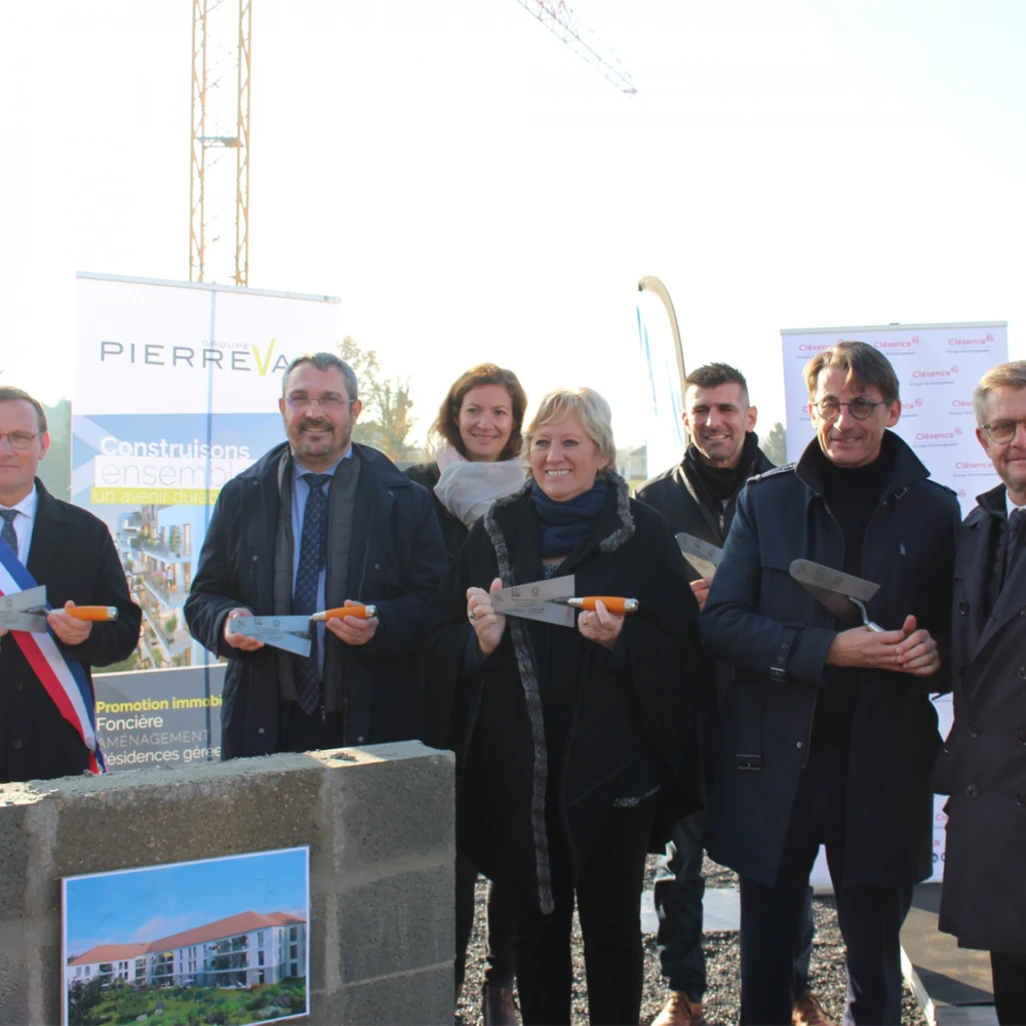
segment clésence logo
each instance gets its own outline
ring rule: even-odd
[[[265,348],[250,343],[208,342],[199,347],[184,345],[168,345],[161,343],[143,343],[100,340],[100,363],[125,363],[161,367],[186,367],[200,370],[211,369],[251,373],[255,370],[260,377],[283,372],[289,365],[289,358],[284,354],[276,351],[276,338],[272,338]]]
[[[975,346],[984,346],[994,343],[994,338],[993,334],[988,332],[985,336],[981,337],[969,338],[954,337],[948,339],[948,346],[970,347]]]
[[[957,376],[959,372],[959,367],[953,364],[950,368],[946,368],[934,370],[915,370],[912,375],[913,379],[928,379],[949,378]]]

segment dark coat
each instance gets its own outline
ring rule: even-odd
[[[686,459],[670,469],[646,481],[636,492],[636,498],[658,509],[666,518],[673,534],[685,532],[718,547],[723,547],[735,510],[737,497],[745,481],[751,477],[773,469],[773,465],[758,446],[757,438],[752,432],[753,448],[744,477],[725,508],[709,492]]]
[[[701,665],[696,648],[697,605],[689,588],[683,560],[662,516],[628,497],[625,484],[615,477],[616,486],[592,533],[569,554],[557,572],[575,575],[577,594],[611,594],[639,598],[640,612],[627,617],[616,648],[611,653],[572,630],[509,616],[502,643],[481,666],[476,660],[476,639],[466,617],[466,589],[471,586],[487,587],[498,575],[506,586],[542,579],[541,530],[529,488],[495,502],[489,512],[474,525],[443,587],[442,618],[426,644],[425,672],[466,692],[456,708],[466,708],[457,805],[457,836],[470,861],[490,879],[511,886],[546,911],[552,906],[548,877],[549,829],[561,827],[576,867],[586,860],[627,776],[644,763],[658,783],[680,795],[675,817],[700,805],[700,773],[682,774],[682,758],[696,747],[688,690],[691,670]],[[551,687],[571,696],[562,760],[550,757],[541,697]],[[549,675],[555,663],[579,669],[571,681]]]
[[[952,639],[954,723],[935,767],[934,784],[940,792],[952,795],[945,807],[949,815],[939,927],[957,936],[960,946],[1026,954],[1026,726],[1026,554],[1021,551],[988,618],[985,598],[992,571],[993,542],[1001,543],[1005,509],[1005,487],[1001,486],[982,496],[963,524],[955,574]]]
[[[831,686],[836,670],[824,662],[840,626],[832,614],[788,574],[791,561],[802,557],[834,567],[843,566],[843,535],[822,497],[819,442],[813,440],[798,463],[752,479],[741,493],[735,517],[701,622],[702,640],[714,656],[732,662],[739,670],[720,712],[706,841],[710,857],[767,886],[775,883],[800,776],[808,758],[813,716],[819,691]],[[879,669],[858,671],[850,744],[844,884],[852,886],[903,886],[925,878],[932,870],[932,798],[928,775],[940,741],[929,691],[948,690],[944,669],[928,680]],[[946,648],[958,505],[953,492],[928,480],[928,471],[901,438],[887,431],[883,444],[892,448],[889,477],[866,529],[860,575],[882,586],[867,608],[870,617],[886,629],[899,629],[909,613]]]
[[[440,479],[441,473],[435,461],[409,466],[404,472],[409,479],[424,487],[431,493],[447,553],[450,561],[455,558],[467,537],[469,530],[462,521],[450,512],[434,493],[434,488]]]
[[[345,645],[328,631],[325,636],[326,653],[333,646],[350,695],[344,731],[345,745],[420,738],[423,732],[423,698],[415,654],[447,563],[429,494],[406,478],[381,452],[354,443],[354,455],[361,461],[346,574],[353,595],[377,605],[380,623],[372,641],[358,647]],[[228,659],[222,706],[222,758],[271,754],[277,745],[279,692],[276,649],[267,646],[253,653],[241,652],[223,642],[224,621],[229,610],[242,605],[262,615],[273,611],[273,567],[279,505],[278,463],[285,448],[284,442],[225,485],[219,496],[202,549],[198,571],[184,611],[192,634],[209,650]]]
[[[38,501],[27,568],[38,584],[46,585],[49,604],[60,609],[68,599],[79,605],[115,606],[118,610],[117,621],[93,624],[89,637],[79,646],[59,646],[82,663],[91,688],[90,666],[105,666],[128,658],[138,643],[142,610],[130,599],[124,570],[106,525],[90,512],[52,497],[37,478]],[[77,775],[89,767],[89,753],[75,728],[62,716],[10,635],[0,640],[0,742],[4,754],[0,758],[0,783]]]

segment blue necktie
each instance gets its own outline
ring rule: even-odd
[[[1010,571],[1015,557],[1021,546],[1017,545],[1023,522],[1026,518],[1026,507],[1017,507],[1011,511],[1007,526],[1007,549],[1006,568]]]
[[[4,521],[0,536],[9,546],[17,558],[18,553],[18,541],[13,522],[19,511],[12,509],[1,509],[0,514]]]
[[[326,565],[327,494],[321,489],[331,480],[331,476],[309,474],[304,477],[309,487],[304,513],[299,562],[293,604],[295,614],[312,614],[317,611],[316,606],[319,575]],[[311,623],[312,642],[310,654],[308,658],[297,657],[298,669],[298,702],[303,711],[309,715],[315,713],[320,704],[320,677],[317,626]]]

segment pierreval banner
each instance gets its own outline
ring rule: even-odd
[[[72,400],[72,500],[106,521],[125,568],[131,592],[144,611],[142,637],[134,660],[118,669],[135,671],[204,665],[213,659],[187,632],[182,611],[193,578],[211,512],[221,487],[285,437],[277,405],[284,371],[292,359],[307,352],[336,349],[339,301],[331,297],[269,292],[199,283],[184,283],[79,273],[75,385]]]
[[[787,460],[796,461],[814,436],[802,368],[815,354],[843,340],[868,342],[889,358],[899,378],[901,415],[895,430],[913,449],[930,471],[933,479],[956,491],[964,516],[976,505],[976,497],[1000,482],[976,438],[972,394],[984,371],[1007,360],[1007,321],[994,321],[782,330],[787,421]],[[935,798],[932,880],[941,880],[943,872],[946,816],[943,811],[944,798]],[[939,731],[945,737],[953,721],[949,695],[936,698]],[[823,851],[813,870],[813,884],[824,885],[830,881]]]

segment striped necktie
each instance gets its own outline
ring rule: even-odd
[[[1017,507],[1011,511],[1008,519],[1007,530],[1007,546],[1006,567],[1010,571],[1016,556],[1022,547],[1019,543],[1023,523],[1026,518],[1026,507]]]

